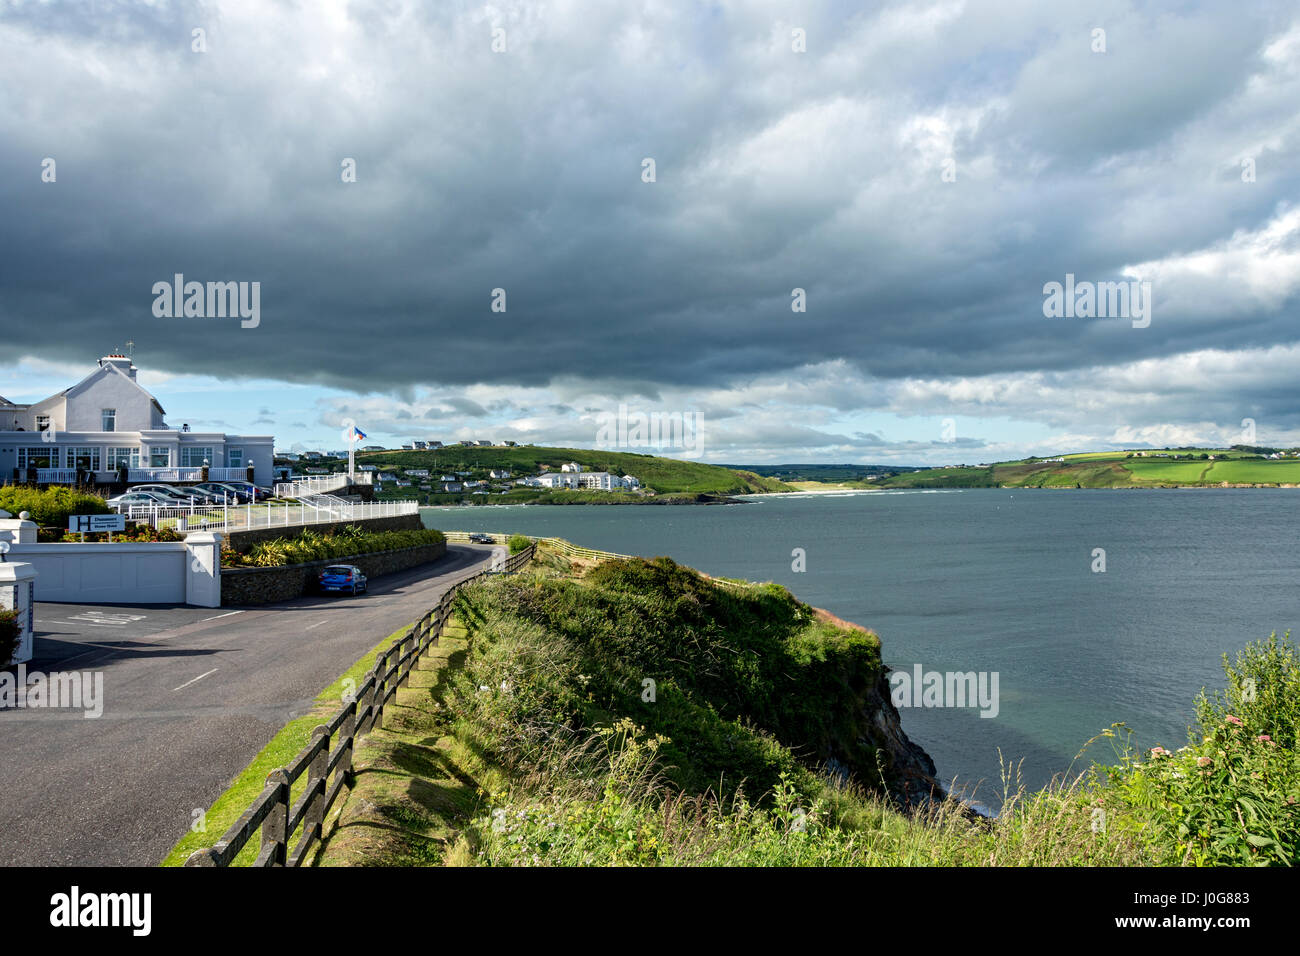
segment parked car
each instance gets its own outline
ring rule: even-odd
[[[263,488],[246,481],[240,480],[233,480],[220,483],[240,490],[259,501],[273,497],[273,493],[272,489]]]
[[[250,489],[238,487],[233,484],[214,482],[199,483],[192,487],[211,493],[218,500],[224,500],[239,504],[249,503],[253,498]]]
[[[366,577],[357,566],[343,565],[335,565],[323,568],[319,574],[319,584],[321,592],[349,592],[353,594],[368,592],[368,582]]]
[[[185,504],[179,500],[154,492],[133,490],[106,500],[106,505],[120,512],[124,512],[133,506],[146,506],[173,507]]]
[[[201,490],[194,486],[181,487],[160,483],[151,483],[132,486],[131,491],[155,492],[173,499],[180,503],[189,504],[192,499],[195,504],[202,504],[221,501],[220,496]]]
[[[474,543],[489,544],[494,544],[495,542],[493,536],[485,533],[471,533],[469,536],[469,541]]]

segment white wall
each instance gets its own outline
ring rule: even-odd
[[[183,542],[162,542],[158,543],[100,544],[57,543],[13,545],[10,559],[28,562],[37,569],[36,596],[37,601],[70,603],[181,604],[186,602],[187,549]]]
[[[35,599],[44,602],[90,604],[187,604],[203,607],[220,607],[220,551],[222,536],[210,533],[191,534],[185,542],[131,543],[56,543],[11,545],[10,559],[30,563],[37,571]]]

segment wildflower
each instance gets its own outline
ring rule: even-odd
[[[1200,767],[1205,767],[1210,766],[1212,762],[1212,758],[1205,756],[1201,756],[1197,758],[1197,765]]]
[[[1161,746],[1157,746],[1151,749],[1150,753],[1153,758],[1165,757],[1166,756],[1171,756],[1170,752]]]
[[[1226,717],[1227,722],[1240,726],[1243,726],[1243,721],[1239,718],[1233,715],[1228,714]]]
[[[1263,734],[1257,737],[1257,740],[1267,743],[1272,743],[1271,735]]]

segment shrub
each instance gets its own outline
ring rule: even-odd
[[[1228,688],[1213,695],[1202,694],[1197,703],[1198,727],[1190,733],[1189,744],[1174,753],[1157,746],[1143,754],[1126,749],[1118,766],[1106,768],[1111,790],[1101,796],[1146,816],[1148,838],[1174,847],[1177,862],[1199,865],[1295,865],[1300,858],[1300,758],[1294,746],[1300,716],[1300,661],[1288,635],[1279,641],[1275,633],[1267,641],[1248,644],[1233,663],[1223,656]]]
[[[338,533],[323,534],[309,529],[292,538],[280,538],[256,544],[243,554],[227,548],[222,551],[222,566],[277,567],[320,560],[341,559],[369,553],[432,545],[446,540],[440,531],[428,529],[392,531],[367,533],[354,525]]]
[[[604,562],[579,581],[515,579],[460,590],[456,610],[473,637],[452,708],[477,727],[486,748],[504,762],[530,765],[541,758],[548,735],[536,729],[549,726],[584,735],[618,713],[662,738],[665,775],[676,786],[695,793],[743,785],[750,794],[770,791],[785,773],[798,784],[810,777],[782,744],[797,744],[805,753],[837,754],[875,784],[878,754],[861,722],[857,694],[870,692],[881,676],[878,639],[866,632],[842,630],[815,620],[810,610],[779,586],[728,590],[665,558]],[[510,695],[492,699],[477,692],[479,687],[498,687],[511,686]],[[650,676],[657,702],[644,694]]]
[[[148,525],[142,524],[127,527],[124,532],[112,532],[112,543],[134,543],[177,542],[185,539],[171,527],[154,528]],[[59,540],[65,542],[81,542],[82,534],[64,530]],[[108,542],[108,533],[85,534],[86,542]]]
[[[68,516],[76,514],[100,514],[109,513],[110,509],[103,498],[97,495],[81,492],[74,488],[63,486],[53,486],[40,490],[24,486],[2,486],[0,490],[0,508],[15,515],[27,510],[35,523],[42,526],[67,527]]]
[[[17,648],[21,631],[16,610],[0,609],[0,667],[8,664]]]
[[[514,534],[508,540],[508,545],[510,554],[514,554],[522,552],[532,545],[532,540],[524,535]]]

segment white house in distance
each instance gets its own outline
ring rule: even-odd
[[[137,370],[130,358],[116,353],[101,358],[96,369],[80,382],[36,404],[23,405],[0,398],[0,479],[44,483],[73,483],[79,478],[97,483],[117,483],[120,465],[127,466],[129,483],[200,481],[205,460],[209,465],[209,480],[245,480],[252,465],[255,484],[268,485],[272,479],[274,437],[192,432],[187,424],[179,429],[166,424],[164,408],[137,381]]]
[[[634,490],[640,487],[639,480],[630,475],[620,476],[606,472],[586,472],[579,463],[570,462],[562,465],[560,472],[548,472],[518,480],[517,484],[550,489],[563,488],[613,491],[614,490]]]

